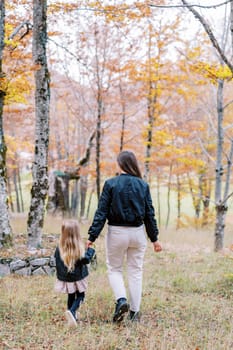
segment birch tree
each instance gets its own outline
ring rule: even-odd
[[[47,64],[46,50],[47,32],[47,1],[33,0],[33,59],[36,67],[35,72],[35,113],[36,117],[35,126],[35,138],[34,161],[32,167],[32,171],[33,181],[31,191],[31,201],[27,224],[28,238],[28,246],[35,248],[41,246],[41,240],[45,208],[45,201],[48,190],[48,157],[49,135],[49,105],[50,97],[49,74]]]
[[[5,1],[3,0],[0,3],[0,247],[5,244],[11,240],[11,233],[12,233],[10,224],[9,220],[8,205],[7,201],[6,170],[6,147],[3,128],[3,111],[5,91],[2,83],[4,80],[4,74],[2,70],[2,61],[4,45],[4,37],[5,29],[4,31],[5,23]]]
[[[215,241],[214,248],[216,252],[223,248],[224,240],[225,219],[227,210],[228,209],[227,202],[232,193],[229,194],[230,177],[233,157],[233,139],[231,139],[231,144],[229,152],[227,156],[227,166],[224,170],[223,160],[224,150],[224,130],[223,126],[224,116],[224,111],[225,107],[223,101],[224,80],[218,77],[217,98],[217,142],[216,160],[215,193],[215,208],[216,212],[215,229]],[[221,65],[226,65],[231,73],[231,79],[233,74],[233,68],[232,55],[228,57],[225,50],[225,44],[221,45],[216,38],[210,26],[201,14],[191,6],[186,0],[182,0],[182,2],[202,25],[210,40],[213,46],[217,51]],[[233,3],[231,0],[230,7],[231,5],[230,14],[230,26],[232,50],[233,50]],[[222,177],[225,173],[225,179]],[[225,183],[225,189],[222,188]],[[225,43],[224,39],[222,43]]]

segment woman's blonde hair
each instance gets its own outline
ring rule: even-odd
[[[76,220],[65,220],[62,224],[61,230],[61,234],[59,244],[60,254],[62,259],[64,263],[67,267],[68,271],[72,271],[74,269],[76,261],[82,257],[84,256],[84,244],[83,244],[78,223]]]

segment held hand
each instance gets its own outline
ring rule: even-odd
[[[162,251],[162,247],[160,243],[157,241],[152,243],[153,245],[153,247],[155,252],[159,252]]]
[[[86,244],[86,248],[88,248],[92,246],[93,244],[94,243],[89,240],[87,240]]]

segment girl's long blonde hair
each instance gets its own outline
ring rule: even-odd
[[[62,224],[61,230],[61,234],[59,244],[59,248],[61,257],[64,263],[67,267],[68,271],[72,271],[74,269],[76,261],[82,257],[84,256],[84,244],[83,244],[78,223],[76,220],[65,220]]]

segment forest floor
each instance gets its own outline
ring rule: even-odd
[[[229,350],[233,348],[233,266],[232,235],[228,234],[226,248],[220,253],[214,253],[212,248],[213,242],[213,231],[196,231],[192,229],[184,229],[180,231],[171,230],[161,233],[160,240],[163,246],[163,252],[155,254],[149,242],[145,257],[143,287],[143,295],[141,309],[141,323],[133,324],[126,320],[119,325],[112,324],[111,320],[115,305],[113,295],[108,282],[105,261],[104,234],[96,241],[97,259],[97,269],[90,268],[89,285],[85,303],[80,307],[78,328],[67,327],[64,315],[66,308],[66,296],[54,292],[55,276],[40,276],[26,277],[11,275],[0,279],[0,349],[29,350],[59,350],[63,349],[68,350],[76,349],[85,350],[205,350]],[[23,256],[30,254],[25,247],[26,238],[18,223],[13,223],[19,228],[14,238],[14,246],[1,251],[0,256]],[[43,249],[39,253],[47,255],[53,252],[58,238],[60,221],[50,222],[51,228],[43,238]],[[81,228],[84,235],[88,227],[85,223]]]

